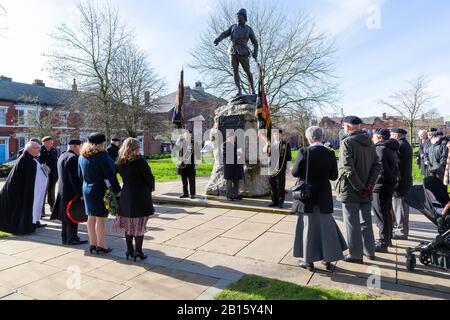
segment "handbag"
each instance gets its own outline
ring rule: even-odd
[[[300,177],[296,185],[291,189],[292,193],[293,200],[297,201],[301,201],[303,202],[308,201],[311,197],[311,192],[312,186],[308,183],[309,177],[309,169],[310,155],[309,148],[307,148],[306,151],[307,162],[306,169],[306,174],[305,181],[301,181]]]

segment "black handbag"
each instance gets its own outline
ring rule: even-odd
[[[311,192],[312,186],[308,183],[309,173],[309,163],[310,159],[309,148],[307,148],[306,151],[307,162],[306,169],[306,174],[305,181],[298,180],[297,184],[290,190],[292,190],[292,194],[293,200],[297,201],[301,201],[303,202],[308,201],[311,197]]]

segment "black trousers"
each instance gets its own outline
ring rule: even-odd
[[[76,224],[69,220],[67,220],[62,222],[62,230],[61,234],[63,243],[66,244],[71,242],[77,240],[78,226],[78,224]]]
[[[194,175],[190,175],[190,176],[182,174],[181,177],[182,177],[183,191],[183,195],[188,196],[189,194],[189,190],[191,196],[195,196],[196,194],[196,176]]]
[[[56,179],[50,178],[52,179],[49,179],[47,195],[47,202],[51,208],[53,208],[55,204],[56,200],[55,192],[55,188],[58,180]]]
[[[271,189],[272,203],[276,205],[283,205],[285,201],[285,194],[286,180],[286,174],[285,172],[281,172],[278,176],[272,177],[272,175],[269,179],[271,187]]]
[[[228,200],[235,199],[239,196],[239,185],[240,181],[239,179],[235,179],[233,180],[226,180],[227,182],[227,195],[226,195]]]
[[[395,191],[387,189],[383,189],[378,193],[374,193],[373,198],[372,207],[376,222],[379,229],[379,240],[382,245],[388,246],[392,240],[393,230],[393,218],[391,213],[392,211],[392,200],[394,192]]]

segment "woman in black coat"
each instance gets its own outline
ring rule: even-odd
[[[331,270],[331,262],[344,259],[343,252],[348,249],[346,242],[333,217],[334,207],[330,180],[335,181],[338,177],[338,171],[336,158],[333,151],[325,147],[322,143],[324,134],[322,129],[318,127],[312,127],[306,130],[306,136],[310,144],[309,148],[300,150],[296,163],[292,171],[293,176],[298,178],[304,182],[308,177],[308,182],[311,186],[311,195],[310,199],[304,202],[294,201],[293,211],[299,215],[295,238],[294,249],[294,257],[303,258],[299,263],[300,267],[314,271],[314,262],[323,261],[328,271]],[[309,155],[309,168],[307,171],[308,153]]]
[[[140,156],[140,144],[138,140],[129,137],[124,143],[120,150],[117,164],[119,172],[122,178],[124,183],[119,204],[118,216],[113,225],[113,232],[125,232],[127,247],[127,251],[126,256],[128,260],[132,256],[136,262],[138,257],[142,260],[147,258],[142,249],[144,236],[149,217],[154,214],[154,210],[151,193],[155,190],[155,179],[147,162]],[[133,237],[135,240],[135,249],[133,246]]]

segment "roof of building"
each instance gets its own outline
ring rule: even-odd
[[[43,86],[15,82],[10,79],[4,77],[0,77],[0,100],[11,101],[17,103],[28,103],[51,106],[64,106],[68,103],[72,91],[52,88]]]
[[[185,97],[189,99],[191,102],[208,103],[216,101],[223,104],[227,104],[227,101],[223,99],[217,97],[204,91],[202,88],[198,89],[198,88],[193,89],[187,85],[185,88]],[[158,99],[156,108],[155,109],[155,113],[167,113],[173,110],[176,102],[177,92],[172,93]]]

